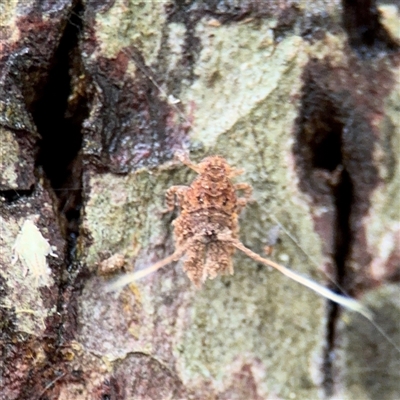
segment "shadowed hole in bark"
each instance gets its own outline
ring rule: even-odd
[[[384,51],[395,51],[399,49],[399,45],[388,33],[380,22],[380,15],[375,0],[342,0],[343,10],[343,26],[347,33],[350,46],[362,57],[369,57],[374,55],[374,53]]]
[[[33,103],[31,112],[41,138],[37,164],[42,167],[58,199],[58,210],[62,216],[66,218],[67,224],[66,232],[71,255],[73,251],[78,233],[81,203],[81,161],[79,153],[82,141],[81,126],[88,113],[88,109],[85,86],[82,62],[79,55],[78,41],[82,23],[81,16],[83,9],[82,4],[78,2],[72,12],[55,53],[46,83],[40,92],[39,98]]]
[[[7,203],[11,203],[18,200],[19,198],[24,197],[28,197],[32,195],[34,190],[33,186],[31,189],[27,190],[13,190],[15,189],[0,191],[0,196],[4,198],[4,199]]]
[[[67,268],[55,279],[58,285],[57,313],[45,320],[47,330],[45,343],[46,361],[38,366],[33,365],[26,378],[19,399],[50,398],[52,390],[62,381],[74,378],[66,370],[65,359],[61,351],[73,337],[76,326],[76,300],[73,292],[76,288],[76,276],[79,271],[75,258],[76,244],[79,228],[81,201],[81,178],[82,164],[80,154],[82,139],[81,129],[83,121],[88,117],[86,82],[82,61],[79,54],[79,36],[81,31],[83,7],[81,2],[77,1],[64,28],[58,46],[55,51],[44,83],[35,88],[36,97],[29,108],[40,136],[38,155],[36,161],[36,166],[47,178],[55,194],[60,223],[67,242],[67,249],[64,258]]]
[[[346,269],[346,264],[349,256],[352,243],[352,238],[350,224],[350,217],[353,198],[353,186],[348,172],[344,168],[341,172],[336,185],[333,189],[335,209],[336,209],[335,244],[334,258],[336,270],[336,276],[335,280],[339,287],[345,287]],[[324,387],[326,396],[329,397],[333,395],[334,389],[333,363],[334,359],[335,344],[335,340],[340,307],[336,303],[328,302],[328,312],[326,338],[326,345],[324,357]]]
[[[333,232],[328,236],[333,236],[332,250],[332,260],[334,267],[332,278],[338,284],[330,289],[338,291],[338,287],[348,290],[346,283],[346,267],[352,244],[350,221],[353,199],[353,186],[350,175],[343,164],[343,134],[345,127],[345,118],[340,107],[324,88],[318,86],[311,78],[303,87],[303,101],[299,119],[299,126],[297,134],[297,142],[293,148],[301,170],[303,190],[311,194],[316,203],[328,203],[333,207],[334,219],[334,226],[324,228]],[[334,387],[333,365],[339,306],[335,303],[329,301],[327,308],[326,340],[323,358],[323,387],[327,397],[333,395]]]

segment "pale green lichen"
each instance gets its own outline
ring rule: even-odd
[[[107,58],[114,58],[122,48],[127,48],[132,45],[141,49],[141,52],[147,64],[152,64],[155,60],[160,48],[162,36],[162,29],[166,19],[165,7],[169,2],[154,2],[131,0],[127,2],[123,0],[117,0],[108,11],[96,14],[96,37],[98,38],[100,46],[100,50]]]
[[[380,21],[387,30],[392,37],[400,41],[400,28],[399,24],[400,16],[400,9],[399,5],[394,3],[392,4],[379,4],[377,7],[379,11]]]
[[[183,23],[170,23],[168,26],[168,47],[169,51],[168,56],[168,66],[167,73],[172,72],[178,68],[184,51],[186,29]]]
[[[83,228],[90,233],[93,243],[87,248],[82,249],[82,260],[92,267],[99,261],[101,252],[108,251],[113,253],[122,252],[129,257],[136,257],[139,250],[160,244],[165,240],[165,226],[162,220],[163,214],[165,192],[173,182],[179,181],[179,171],[173,170],[162,171],[142,169],[123,177],[117,177],[111,174],[95,175],[90,178],[88,190],[90,194],[84,213]],[[183,177],[190,171],[185,171]],[[182,178],[182,182],[188,179]]]
[[[10,131],[1,127],[0,128],[1,143],[0,150],[0,185],[5,186],[9,188],[16,188],[18,175],[17,174],[16,167],[20,161],[19,160],[19,147],[17,142]]]
[[[219,135],[224,134],[228,131],[242,118],[248,115],[251,110],[277,88],[282,77],[291,67],[301,44],[301,38],[292,36],[275,45],[271,44],[273,21],[266,20],[240,25],[226,25],[215,28],[203,21],[197,25],[196,34],[202,39],[202,50],[199,56],[194,72],[199,78],[186,90],[182,92],[180,98],[184,104],[194,103],[193,128],[191,136],[194,140],[202,141],[205,146],[210,148],[214,146]]]
[[[338,377],[341,383],[337,397],[346,400],[350,400],[355,398],[369,400],[380,398],[391,400],[397,400],[400,389],[400,382],[398,378],[400,345],[400,327],[399,323],[400,307],[399,284],[388,284],[377,289],[370,291],[363,299],[364,304],[374,311],[376,326],[361,316],[356,314],[344,313],[339,328],[338,337],[341,338],[337,351]]]
[[[13,35],[12,40],[13,42],[17,40],[19,35],[19,31],[16,27],[16,21],[18,16],[17,11],[18,0],[3,0],[0,4],[0,15],[2,16],[1,21],[0,30],[0,34],[8,34]]]
[[[400,202],[400,164],[398,154],[398,150],[400,147],[400,121],[398,116],[400,107],[400,82],[397,82],[387,99],[385,103],[384,112],[384,116],[380,124],[379,129],[381,133],[379,140],[375,146],[374,157],[376,161],[383,184],[378,186],[371,197],[371,204],[369,212],[363,222],[365,229],[368,248],[373,250],[373,258],[370,267],[371,274],[375,279],[379,280],[385,277],[385,267],[391,255],[395,252],[399,245],[400,231],[400,222],[399,218]]]

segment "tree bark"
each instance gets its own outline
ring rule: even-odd
[[[396,399],[400,389],[397,375],[400,343],[399,313],[400,241],[400,171],[398,156],[400,140],[399,7],[395,2],[377,7],[371,0],[360,14],[361,2],[259,2],[101,1],[6,2],[0,30],[1,67],[0,86],[1,173],[0,332],[1,360],[0,399],[261,399],[286,398]],[[172,222],[177,214],[165,214],[164,194],[171,185],[189,185],[196,174],[172,159],[177,150],[187,151],[195,162],[209,155],[221,154],[233,166],[245,170],[239,181],[253,185],[253,200],[240,215],[240,240],[261,256],[266,245],[272,248],[272,259],[362,302],[375,313],[375,324],[324,300],[302,286],[236,252],[234,259],[235,274],[207,281],[199,291],[190,283],[178,262],[134,283],[119,293],[106,292],[106,283],[125,272],[142,269],[173,253]]]

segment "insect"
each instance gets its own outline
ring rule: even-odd
[[[176,206],[180,206],[181,214],[173,221],[174,229],[174,239],[176,247],[174,253],[150,267],[121,277],[108,286],[109,291],[116,290],[137,280],[183,257],[183,269],[191,281],[198,287],[208,278],[213,279],[219,274],[233,274],[232,256],[236,248],[254,260],[274,268],[295,281],[313,290],[323,296],[333,301],[372,319],[370,312],[357,301],[337,294],[323,286],[281,265],[262,257],[245,246],[239,239],[238,215],[250,199],[253,187],[246,183],[233,183],[232,178],[242,174],[242,170],[231,167],[222,156],[213,156],[207,157],[198,164],[194,164],[184,152],[178,152],[175,157],[181,162],[199,174],[190,186],[173,186],[167,190],[166,195],[167,211],[172,211]],[[237,191],[243,191],[243,197],[238,197]]]
[[[179,153],[177,158],[199,174],[190,186],[173,186],[166,192],[167,211],[172,211],[178,205],[182,211],[173,223],[175,240],[177,248],[183,248],[187,243],[186,257],[183,268],[192,282],[198,287],[208,278],[214,279],[218,274],[233,274],[232,256],[234,252],[234,246],[228,241],[221,241],[219,235],[226,231],[233,238],[238,238],[238,214],[250,198],[252,191],[251,185],[244,183],[233,184],[231,179],[243,172],[229,166],[225,159],[219,156],[211,156],[206,158],[198,164],[193,164],[186,155]],[[237,191],[244,191],[244,197],[237,198]]]

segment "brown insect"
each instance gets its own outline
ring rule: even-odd
[[[180,209],[180,214],[174,221],[174,237],[176,248],[174,253],[150,267],[121,277],[109,285],[108,290],[116,290],[165,266],[184,257],[183,264],[183,269],[194,284],[198,287],[208,278],[213,279],[219,274],[233,274],[232,258],[235,248],[240,250],[255,261],[271,266],[290,278],[313,290],[323,296],[335,302],[360,313],[371,320],[371,313],[355,300],[339,295],[311,280],[298,274],[283,266],[260,256],[244,246],[239,237],[238,215],[250,198],[252,191],[252,187],[246,183],[233,184],[232,179],[244,172],[230,166],[225,159],[220,156],[209,156],[197,164],[192,163],[187,155],[183,153],[177,153],[176,158],[199,174],[190,186],[173,186],[169,188],[166,194],[167,211],[172,211],[177,205]],[[243,197],[236,196],[238,191],[243,192]]]
[[[194,164],[183,154],[177,155],[181,161],[199,174],[190,186],[173,186],[166,192],[166,200],[168,211],[172,211],[176,206],[180,207],[181,213],[173,222],[175,242],[178,250],[186,247],[186,257],[183,264],[183,269],[194,284],[198,287],[208,278],[213,279],[219,274],[233,274],[232,256],[236,248],[228,241],[221,241],[219,235],[229,232],[230,237],[234,239],[238,238],[238,214],[248,201],[252,192],[252,187],[245,183],[233,184],[231,179],[243,172],[229,166],[225,159],[219,156],[206,157],[200,164]],[[237,191],[243,191],[244,197],[237,198]]]

